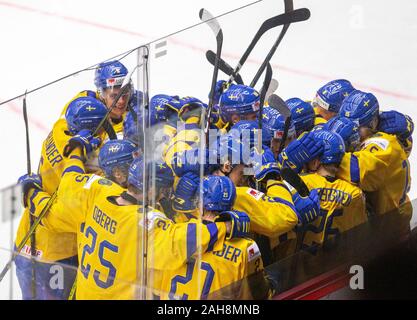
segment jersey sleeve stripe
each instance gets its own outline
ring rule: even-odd
[[[81,157],[77,155],[72,155],[68,158],[72,159],[76,159],[82,161],[83,161],[82,157]]]
[[[31,213],[35,213],[35,206],[33,201],[35,197],[36,197],[39,192],[39,191],[37,188],[33,193],[31,197],[30,198],[30,211]]]
[[[39,205],[45,200],[50,199],[50,197],[45,197],[41,198],[38,202],[38,206]]]
[[[353,154],[351,154],[350,170],[351,178],[351,182],[357,184],[360,182],[360,171],[357,157]]]
[[[293,204],[285,200],[278,197],[272,197],[272,199],[273,199],[275,203],[276,202],[286,205],[291,208],[294,212],[297,212]]]
[[[195,253],[196,249],[196,242],[197,238],[196,231],[196,224],[194,223],[190,223],[187,227],[187,259],[188,259]]]
[[[67,168],[63,171],[62,176],[66,174],[67,173],[71,172],[75,172],[83,174],[85,173],[84,171],[81,167],[73,165],[74,166],[71,166]]]
[[[211,223],[207,225],[210,235],[210,239],[209,244],[206,252],[213,251],[214,246],[218,239],[218,229],[215,223]]]

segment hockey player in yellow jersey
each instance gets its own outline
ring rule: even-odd
[[[336,178],[340,163],[345,153],[345,144],[341,136],[330,131],[324,130],[313,132],[317,140],[323,140],[324,152],[320,157],[310,161],[307,165],[309,173],[301,176],[309,189],[318,189],[320,200],[320,218],[313,223],[306,226],[305,231],[303,245],[313,249],[313,250],[327,241],[330,242],[332,238],[367,221],[367,216],[365,208],[365,198],[362,190],[346,181]]]
[[[76,95],[71,101],[66,104],[61,114],[61,118],[65,115],[68,105],[75,99],[81,97],[90,97],[98,99],[104,103],[107,108],[110,108],[119,92],[122,84],[128,74],[128,70],[119,60],[115,60],[111,61],[105,62],[99,64],[95,72],[94,81],[97,91],[85,90]],[[123,123],[128,107],[131,109],[142,99],[141,93],[133,90],[133,85],[125,94],[120,97],[109,116],[109,120],[119,138],[122,138],[123,128]]]
[[[322,124],[329,120],[338,114],[343,100],[355,89],[352,85],[348,80],[342,79],[337,79],[339,80],[334,80],[327,83],[318,90],[315,97],[312,102],[316,116],[315,125]]]
[[[221,164],[211,164],[207,167],[217,167],[217,169],[210,168],[206,171],[213,171],[213,175],[225,176],[229,177],[236,187],[237,197],[232,209],[248,213],[251,220],[251,232],[266,236],[275,239],[293,229],[299,221],[311,214],[312,220],[319,215],[319,204],[318,197],[313,194],[308,198],[298,198],[296,205],[293,201],[293,196],[286,186],[279,178],[279,171],[273,153],[269,148],[265,147],[266,152],[262,153],[262,166],[259,160],[255,166],[255,177],[265,185],[263,192],[254,188],[249,187],[249,182],[253,178],[246,172],[256,156],[250,155],[250,145],[246,149],[241,141],[234,139],[230,134],[220,139],[219,148],[220,159],[216,160]],[[186,172],[180,180],[174,194],[174,207],[177,211],[177,221],[186,221],[197,213],[196,208],[196,202],[192,200],[199,185],[198,165],[185,164]]]
[[[263,267],[259,248],[253,240],[248,238],[237,238],[225,241],[223,246],[220,250],[202,254],[201,259],[194,258],[177,270],[165,270],[157,275],[160,294],[156,289],[155,294],[159,295],[161,299],[193,300],[200,299],[258,299],[267,298],[269,287],[262,274]],[[234,184],[229,178],[222,176],[209,176],[203,179],[203,220],[209,226],[217,219],[221,219],[226,216],[238,214],[231,209],[236,197],[236,192]]]
[[[42,180],[43,190],[49,194],[54,193],[58,186],[65,168],[72,160],[64,157],[64,148],[69,141],[83,143],[85,129],[93,130],[105,116],[107,111],[104,105],[94,98],[87,97],[74,100],[69,106],[65,119],[59,119],[44,142],[42,148],[38,172]],[[38,271],[36,299],[64,299],[68,294],[67,288],[53,290],[47,285],[51,276],[49,269],[55,262],[76,265],[77,250],[75,233],[57,233],[46,229],[41,225],[36,229],[35,243],[39,269]],[[31,294],[27,287],[29,273],[24,271],[28,269],[28,260],[23,255],[17,257],[16,261],[18,278],[21,285],[23,298],[30,299]],[[19,225],[15,241],[17,247],[28,231],[30,226],[29,208],[26,208]],[[30,250],[30,240],[23,249],[21,254],[28,254]],[[85,147],[84,155],[92,151],[93,147],[89,142]],[[31,197],[28,202],[30,208],[34,206]],[[93,143],[96,148],[99,142],[95,137]],[[64,278],[71,282],[71,274]],[[71,157],[79,158],[80,154]]]
[[[401,112],[390,110],[392,111],[384,111],[379,114],[379,119],[377,131],[395,135],[397,136],[398,140],[409,158],[410,153],[411,153],[413,141],[412,136],[414,129],[414,125],[413,121],[410,116],[400,113]]]
[[[346,152],[342,159],[337,177],[359,186],[366,193],[367,207],[369,215],[380,215],[393,211],[399,213],[400,220],[404,223],[405,229],[412,214],[407,195],[410,185],[410,169],[407,154],[395,135],[376,131],[379,119],[379,103],[373,94],[355,90],[343,101],[339,114],[359,124],[359,132],[362,144],[356,152]],[[311,152],[307,146],[303,151],[303,155],[296,157],[293,153],[301,154],[296,148],[287,149],[279,159],[279,163],[290,162],[290,167],[300,172],[304,165],[311,160]]]
[[[138,288],[142,267],[140,263],[142,255],[140,249],[143,226],[141,201],[142,193],[138,188],[143,179],[137,179],[138,170],[143,168],[138,158],[130,166],[128,180],[128,191],[110,180],[94,175],[88,175],[77,172],[83,169],[83,163],[77,159],[73,159],[79,163],[68,168],[60,183],[57,199],[42,222],[45,227],[60,232],[77,232],[80,268],[77,277],[77,299],[134,299]],[[196,222],[185,224],[173,224],[162,212],[149,208],[146,228],[150,247],[155,246],[160,250],[148,250],[148,269],[162,270],[172,268],[178,268],[196,253],[196,244],[201,245],[201,251],[221,249],[225,237],[245,236],[247,225],[238,218],[232,217],[233,222],[219,222],[207,227]],[[112,170],[115,178],[121,179],[125,169],[125,151],[122,157],[117,156],[130,141],[108,141],[100,150],[100,163],[106,166],[102,171]],[[33,198],[34,207],[30,211],[37,216],[47,201],[49,195],[39,190]],[[115,146],[119,143],[119,149]],[[246,217],[241,215],[241,219]]]
[[[379,119],[379,105],[377,99],[373,94],[363,92],[356,90],[344,100],[340,112],[341,115],[357,122],[360,127],[361,145],[358,151],[351,153],[346,153],[342,160],[338,177],[350,182],[358,185],[366,194],[368,206],[372,214],[380,215],[401,208],[409,202],[407,194],[409,190],[411,181],[410,174],[410,166],[407,155],[404,149],[396,136],[382,132],[376,131]],[[411,216],[410,210],[399,210],[405,220],[409,220]]]

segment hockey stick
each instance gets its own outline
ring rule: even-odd
[[[299,258],[299,253],[302,247],[304,240],[306,231],[306,227],[300,227],[296,232],[296,242],[291,264],[291,268],[289,277],[290,287],[296,284],[295,283]],[[295,173],[292,169],[288,168],[281,169],[281,174],[282,178],[298,191],[298,192],[303,198],[309,195],[310,191],[307,186],[297,173]]]
[[[272,106],[285,118],[284,129],[283,135],[281,139],[281,143],[278,150],[278,154],[281,153],[285,145],[286,139],[287,141],[288,132],[291,122],[291,111],[283,100],[283,99],[276,95],[271,95],[268,101],[269,105]]]
[[[281,175],[282,179],[289,183],[292,187],[294,187],[301,196],[304,197],[308,196],[310,193],[310,191],[307,186],[297,173],[295,173],[292,169],[288,168],[282,168],[281,171]]]
[[[275,79],[272,79],[269,86],[265,96],[265,101],[268,101],[270,96],[277,90],[279,86],[279,82]]]
[[[201,20],[206,22],[213,32],[216,38],[216,57],[214,63],[214,68],[212,77],[211,88],[209,96],[209,101],[207,113],[207,117],[205,123],[204,133],[207,144],[208,142],[208,131],[210,127],[210,120],[214,102],[214,98],[215,88],[217,80],[220,60],[222,47],[223,43],[223,33],[221,28],[218,22],[208,10],[202,8],[199,13],[199,16]],[[203,116],[201,121],[204,121]]]
[[[303,8],[299,9],[273,17],[264,21],[260,28],[257,32],[246,50],[240,59],[238,63],[228,81],[226,85],[230,85],[235,79],[240,70],[259,40],[265,32],[277,26],[289,24],[295,22],[303,21],[309,18],[310,13],[308,9]]]
[[[232,75],[233,71],[233,69],[224,59],[220,58],[219,61],[219,70],[223,71],[226,75]],[[269,87],[265,97],[265,101],[267,101],[270,95],[274,93],[278,88],[279,84],[277,80],[276,79],[272,79]],[[214,66],[216,55],[213,51],[209,50],[206,53],[206,57],[209,62]],[[243,80],[240,74],[237,74],[235,80],[237,84],[244,84]]]
[[[282,40],[286,33],[291,23],[286,23],[283,27],[283,28],[278,38],[267,55],[261,66],[257,72],[255,76],[250,85],[252,87],[254,87],[259,79],[262,73],[271,59]],[[288,13],[297,11],[298,10],[293,11],[293,0],[284,0],[285,6],[285,12]],[[299,21],[304,21],[310,18],[310,11],[306,8],[303,9],[297,9],[299,10],[303,10],[304,15],[303,17],[304,19]],[[298,21],[293,21],[293,22],[297,22]]]
[[[0,283],[4,277],[7,273],[16,257],[19,254],[26,243],[35,231],[41,220],[46,214],[49,210],[52,205],[55,201],[57,197],[57,192],[55,191],[51,196],[47,203],[40,213],[37,219],[36,219],[23,239],[17,247],[15,252],[13,253],[12,257],[7,263],[0,274]],[[128,86],[130,86],[130,79],[132,75],[134,70],[132,70],[130,74],[126,77],[122,84],[121,90],[119,92],[105,116],[100,122],[92,134],[93,136],[97,135],[97,134],[107,119],[109,115],[122,95],[126,92]]]
[[[257,149],[260,154],[262,154],[262,127],[263,123],[262,122],[263,108],[265,100],[266,95],[271,83],[272,77],[272,68],[270,64],[268,64],[265,74],[264,78],[263,85],[260,92],[260,100],[258,120],[258,134]],[[261,253],[263,262],[265,266],[270,265],[273,261],[273,256],[270,243],[270,239],[266,236],[258,234],[256,237],[256,241],[259,246]],[[257,181],[256,187],[259,191],[259,185]]]
[[[218,59],[219,63],[219,69],[227,75],[230,76],[233,72],[233,68],[225,61],[221,58]],[[215,65],[216,58],[217,56],[213,51],[209,50],[206,53],[206,57],[210,64]],[[236,83],[239,84],[244,84],[243,80],[240,74],[237,74],[235,78]]]
[[[262,128],[263,120],[262,122],[263,116],[263,107],[265,102],[265,98],[268,90],[269,89],[272,78],[272,68],[270,64],[268,64],[267,67],[265,74],[263,85],[261,89],[260,96],[259,114],[258,119],[258,152],[261,152],[262,148]]]
[[[30,236],[31,256],[31,287],[32,299],[36,299],[36,273],[35,269],[36,247],[36,236],[35,232]],[[32,173],[31,167],[30,146],[29,133],[29,129],[27,111],[27,102],[26,104],[27,90],[23,99],[23,116],[25,125],[26,139],[26,145],[27,167],[27,173],[30,174]],[[30,226],[34,225],[34,219],[32,215],[30,215]]]

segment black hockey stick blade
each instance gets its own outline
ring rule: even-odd
[[[219,69],[227,75],[229,76],[232,75],[233,72],[233,68],[225,61],[221,58],[219,60]],[[214,67],[216,56],[216,55],[213,51],[209,50],[206,53],[206,57],[210,64],[212,64]],[[243,80],[240,74],[237,74],[235,78],[236,83],[239,84],[244,84]]]
[[[27,165],[27,173],[30,174],[31,172],[31,164],[30,149],[29,130],[28,120],[27,111],[27,106],[26,99],[27,95],[27,91],[26,89],[25,95],[23,99],[23,114],[25,126],[26,134],[26,145]]]
[[[290,117],[291,116],[291,112],[286,104],[284,100],[277,95],[275,94],[273,94],[269,97],[268,102],[269,106],[275,109],[286,118]]]
[[[267,64],[271,59],[282,40],[286,33],[290,25],[290,23],[286,24],[285,24],[279,36],[269,52],[266,57],[264,61],[259,69],[251,82],[250,86],[253,87],[255,86]],[[302,8],[306,10],[306,15],[307,19],[300,21],[304,21],[307,20],[310,16],[310,12],[307,8]],[[294,12],[298,10],[302,10],[303,9],[298,9],[294,11],[291,12]],[[299,21],[293,21],[296,22],[301,22]]]
[[[240,59],[238,64],[235,68],[228,82],[230,84],[234,79],[239,72],[245,62],[257,43],[264,33],[273,28],[279,26],[289,24],[294,22],[298,22],[307,20],[310,16],[310,12],[307,8],[302,8],[290,12],[284,13],[268,19],[264,21],[260,28],[257,32],[246,50]]]
[[[269,105],[275,109],[282,115],[283,115],[285,119],[283,137],[282,135],[281,143],[278,150],[278,154],[281,153],[285,145],[287,138],[289,129],[291,122],[291,112],[290,110],[283,99],[276,95],[271,95],[268,101]]]
[[[208,140],[208,132],[210,125],[210,120],[214,102],[214,93],[218,75],[219,65],[221,57],[221,53],[223,42],[223,33],[221,28],[216,18],[214,18],[212,14],[204,8],[200,10],[199,15],[201,20],[206,22],[212,30],[216,37],[216,53],[213,72],[210,92],[209,97],[209,102],[207,112],[207,120],[202,115],[201,122],[205,121],[205,125],[204,130],[206,140]]]
[[[288,168],[282,168],[281,171],[281,177],[293,187],[294,187],[301,196],[304,197],[308,196],[310,193],[310,191],[307,186],[297,173],[295,173],[292,169]]]
[[[36,274],[34,257],[36,257],[36,242],[35,233],[32,233],[30,240],[31,264],[31,289],[32,299],[36,299]],[[30,150],[29,129],[27,113],[27,105],[26,101],[27,95],[27,89],[25,95],[23,99],[23,113],[25,125],[26,137],[27,169],[27,173],[31,175],[31,161]],[[32,226],[34,222],[33,216],[31,214],[30,219],[30,226]]]
[[[258,129],[259,127],[258,134],[258,148],[259,152],[261,151],[262,147],[262,141],[261,137],[262,133],[263,105],[264,107],[265,98],[271,82],[272,78],[272,68],[270,64],[268,64],[265,74],[263,85],[261,89],[260,96],[259,114],[258,117]]]

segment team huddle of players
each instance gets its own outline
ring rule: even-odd
[[[203,121],[207,105],[197,98],[162,95],[153,96],[146,108],[140,107],[143,95],[130,85],[128,91],[118,94],[129,71],[120,61],[110,61],[99,65],[95,74],[96,91],[83,91],[68,103],[43,144],[38,173],[20,177],[25,208],[16,236],[16,248],[27,233],[32,220],[40,215],[50,200],[54,202],[36,230],[35,241],[28,241],[15,261],[17,275],[24,299],[67,299],[74,290],[76,299],[125,299],[148,298],[171,299],[242,298],[266,298],[274,293],[274,283],[261,272],[264,266],[294,253],[297,234],[303,230],[303,249],[317,249],[336,235],[365,223],[372,216],[395,212],[408,222],[411,212],[407,195],[410,185],[409,155],[412,145],[413,121],[407,116],[395,111],[380,111],[377,99],[373,94],[355,89],[348,80],[334,80],[321,87],[312,101],[292,98],[285,102],[293,114],[286,134],[285,117],[266,103],[260,115],[260,93],[248,86],[218,81],[214,97],[215,107],[210,116],[210,128],[217,136],[201,148]],[[311,192],[305,198],[280,178],[280,171],[287,166],[301,176]],[[163,135],[149,160],[143,151],[153,128],[161,128]],[[50,268],[57,265],[65,265],[62,286],[50,285],[56,275]],[[261,252],[256,239],[268,239]],[[112,105],[106,124],[98,128]],[[262,141],[258,141],[260,121]],[[28,258],[36,254],[36,264]],[[148,289],[143,297],[143,285]]]

